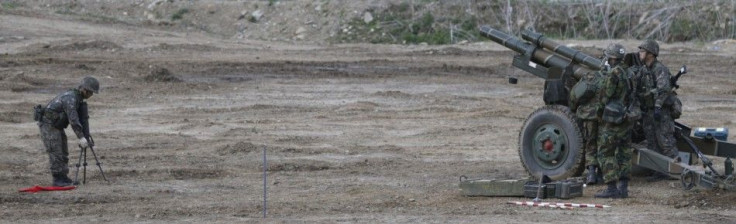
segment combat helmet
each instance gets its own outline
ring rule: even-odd
[[[624,47],[620,44],[609,44],[609,46],[604,50],[604,54],[607,58],[622,59],[623,59],[624,56],[626,52]]]
[[[651,53],[655,56],[658,56],[659,51],[659,47],[658,43],[654,40],[650,39],[647,39],[637,48],[642,49],[643,49]]]
[[[85,77],[84,77],[80,85],[79,86],[80,89],[86,89],[95,93],[98,93],[99,91],[99,84],[98,80],[93,77],[89,76]]]

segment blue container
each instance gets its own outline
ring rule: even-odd
[[[697,137],[708,138],[708,135],[709,136],[717,140],[723,141],[727,141],[728,135],[728,128],[709,128],[699,127],[694,129],[694,131],[693,135]]]

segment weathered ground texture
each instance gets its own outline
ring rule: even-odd
[[[526,176],[517,156],[517,134],[526,116],[541,105],[541,80],[510,66],[512,52],[492,42],[445,46],[353,45],[309,45],[216,38],[202,34],[155,30],[136,26],[78,21],[58,16],[0,13],[0,153],[0,223],[77,223],[88,222],[133,223],[351,222],[374,223],[416,222],[547,223],[731,223],[736,222],[736,194],[722,191],[682,191],[678,181],[647,183],[641,178],[634,179],[629,200],[603,200],[590,197],[602,186],[586,187],[584,196],[571,202],[609,204],[613,208],[564,210],[509,206],[504,202],[521,198],[461,197],[457,186],[459,176],[494,178],[517,178]],[[91,156],[86,185],[67,192],[17,193],[18,188],[50,184],[47,158],[30,111],[35,104],[43,104],[65,89],[75,87],[83,75],[95,75],[103,85],[100,93],[89,99],[93,137],[109,183],[103,181]],[[736,62],[733,49],[716,51],[701,44],[663,44],[661,60],[672,69],[686,63],[692,71],[682,78],[679,93],[686,109],[681,122],[695,126],[736,127]],[[265,147],[268,158],[268,219],[262,220],[262,152]],[[609,41],[562,41],[586,48],[604,47]],[[77,162],[79,150],[70,139],[71,166]],[[638,40],[621,40],[629,50],[637,47]],[[519,76],[519,85],[507,84],[507,76]]]

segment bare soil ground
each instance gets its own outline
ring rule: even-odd
[[[509,206],[505,202],[522,198],[461,197],[457,186],[459,176],[508,179],[526,176],[517,156],[517,134],[528,113],[543,105],[541,94],[543,81],[510,66],[512,52],[492,42],[445,46],[351,45],[320,46],[224,39],[193,33],[156,30],[126,25],[83,22],[49,16],[0,14],[0,143],[0,223],[69,223],[92,222],[119,223],[227,223],[262,222],[262,152],[265,147],[268,158],[268,222],[457,223],[471,222],[492,223],[584,223],[595,222],[634,223],[736,223],[736,194],[722,191],[682,191],[678,181],[647,183],[639,177],[633,180],[629,200],[604,200],[591,198],[602,186],[586,187],[584,196],[570,202],[608,204],[613,208],[564,210]],[[65,89],[75,87],[83,75],[93,75],[102,82],[102,91],[90,99],[92,133],[109,183],[103,181],[91,156],[86,185],[70,191],[29,194],[16,192],[19,188],[50,184],[48,160],[30,111],[35,104],[43,104]],[[736,61],[733,51],[709,51],[706,47],[688,43],[662,45],[661,60],[673,70],[686,63],[692,71],[682,78],[680,93],[686,111],[680,121],[694,126],[733,127],[736,122]],[[603,47],[610,41],[565,41],[585,48]],[[74,140],[70,140],[72,175],[79,151]],[[640,41],[620,40],[628,49],[634,49]],[[519,85],[507,84],[507,76],[519,76]]]

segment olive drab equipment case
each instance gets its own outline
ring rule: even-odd
[[[524,179],[497,180],[499,179],[467,179],[465,176],[461,177],[459,186],[462,195],[467,196],[498,196],[521,197],[524,193],[524,184],[531,179],[526,178]]]
[[[571,92],[571,101],[576,105],[584,104],[594,97],[596,92],[597,92],[599,87],[597,82],[601,75],[597,72],[593,73],[594,74],[589,74],[582,78],[572,87]]]
[[[465,196],[491,196],[514,197],[523,197],[536,198],[538,190],[541,198],[549,198],[568,199],[582,196],[583,192],[582,182],[575,179],[571,179],[558,181],[549,181],[541,184],[540,190],[540,181],[531,178],[503,180],[493,179],[469,179],[462,175],[459,186],[461,194]]]
[[[573,179],[563,180],[546,183],[542,183],[541,190],[539,197],[542,199],[547,198],[568,199],[583,196],[583,183],[577,180]],[[537,198],[537,193],[540,187],[539,182],[535,181],[528,181],[524,186],[524,197],[531,198]]]

